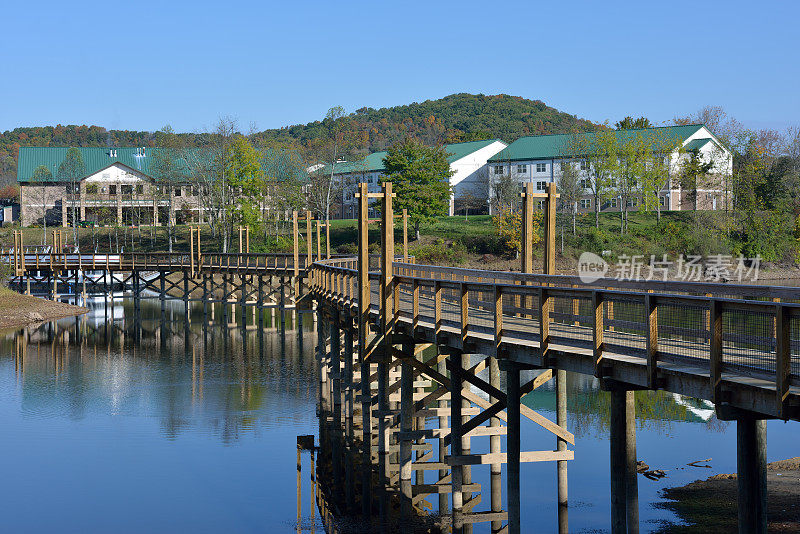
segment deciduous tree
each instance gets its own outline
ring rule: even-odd
[[[80,150],[76,147],[71,147],[68,150],[63,161],[58,167],[57,174],[60,181],[68,183],[69,189],[67,197],[71,204],[72,220],[74,235],[74,241],[77,246],[78,240],[78,194],[79,182],[86,174],[86,168]],[[65,226],[67,221],[64,221]]]
[[[419,239],[419,229],[422,222],[431,221],[434,217],[447,215],[449,210],[450,189],[449,179],[453,173],[450,168],[446,152],[442,146],[428,147],[416,140],[410,139],[390,148],[384,160],[385,176],[381,181],[392,181],[397,197],[394,204],[398,210],[406,209],[417,239]]]

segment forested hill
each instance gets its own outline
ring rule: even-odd
[[[509,142],[526,135],[561,133],[596,129],[597,125],[547,106],[541,101],[506,95],[477,95],[462,93],[420,103],[378,109],[362,108],[342,118],[342,129],[349,141],[351,151],[363,154],[384,149],[402,139],[413,135],[428,144],[445,143],[483,139],[499,138]],[[0,134],[0,181],[15,181],[18,151],[21,146],[84,147],[113,146],[158,146],[157,134],[152,132],[121,130],[110,130],[97,126],[58,125],[43,127],[22,127]],[[330,133],[330,122],[321,120],[306,124],[267,130],[251,135],[256,144],[279,144],[304,151],[312,148]],[[180,135],[188,146],[201,146],[212,141],[214,135],[187,133]]]
[[[357,142],[360,148],[367,151],[379,151],[410,135],[420,138],[424,142],[430,144],[499,138],[509,142],[523,136],[594,130],[598,125],[548,106],[541,101],[506,95],[477,95],[462,93],[420,103],[378,109],[362,107],[347,117],[348,129],[357,130],[361,135]],[[313,145],[314,140],[325,135],[326,125],[322,120],[306,124],[257,133],[256,138],[298,142],[305,146]]]

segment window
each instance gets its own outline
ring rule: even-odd
[[[143,194],[143,185],[140,184],[136,186],[136,193],[140,195]]]
[[[587,179],[581,179],[580,182],[580,187],[584,189],[591,189],[592,183],[591,185],[591,180]]]
[[[544,210],[545,205],[545,201],[543,200],[538,200],[537,205],[537,209],[540,210]]]
[[[638,204],[638,199],[634,197],[635,198],[628,199],[626,205],[627,203],[627,207],[636,207]]]
[[[591,199],[581,199],[580,204],[581,208],[583,209],[587,209],[591,208]]]
[[[89,194],[97,194],[98,190],[98,188],[97,184],[87,184],[86,189],[86,193]]]
[[[609,207],[613,208],[617,208],[618,204],[617,200],[619,200],[615,197],[609,200]]]
[[[133,192],[133,186],[131,185],[122,185],[121,188],[121,193],[124,195],[131,195]]]
[[[666,207],[666,203],[667,197],[665,196],[660,196],[659,199],[660,204],[662,207]]]
[[[521,164],[523,165],[517,165],[517,172],[518,174],[522,174],[527,173],[527,165],[525,164]]]
[[[542,173],[546,172],[547,169],[547,165],[544,163],[537,163],[536,166],[536,172],[538,173]]]
[[[536,184],[536,188],[538,191],[542,191],[546,190],[547,186],[547,182],[543,181],[538,181]]]
[[[116,195],[117,193],[117,186],[115,185],[109,185],[109,195]]]
[[[580,161],[580,170],[583,171],[587,170],[588,166],[586,161],[585,160],[581,160],[583,161]]]
[[[503,175],[504,173],[504,167],[501,165],[496,165],[498,166],[494,166],[494,174],[497,175]]]
[[[174,190],[174,196],[176,197],[180,197],[182,193],[181,189],[180,187],[176,187]]]
[[[615,178],[611,178],[609,182],[609,187],[615,188],[617,186]]]

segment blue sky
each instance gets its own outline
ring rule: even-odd
[[[29,125],[88,123],[118,129],[155,130],[169,122],[178,131],[208,131],[221,115],[236,117],[242,131],[303,123],[323,117],[329,107],[342,104],[349,112],[363,106],[382,107],[426,100],[458,92],[520,95],[597,122],[644,114],[657,124],[707,105],[719,105],[748,126],[783,128],[800,123],[800,66],[797,37],[800,1],[614,2],[487,2],[345,2],[288,1],[276,2],[134,1],[130,2],[9,2],[3,8],[0,130]]]

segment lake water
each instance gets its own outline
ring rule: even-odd
[[[101,306],[86,315],[0,335],[0,424],[3,429],[0,451],[0,501],[4,532],[296,532],[296,436],[320,433],[316,414],[317,374],[313,353],[314,327],[310,313],[300,321],[288,314],[285,333],[276,327],[280,319],[265,311],[262,327],[251,315],[243,329],[240,318],[224,320],[217,308],[213,321],[205,322],[199,307],[186,317],[182,302],[169,302],[163,321],[158,303],[144,301],[137,320],[132,303],[122,301],[113,308],[113,316]],[[640,511],[643,532],[656,530],[675,516],[657,506],[660,488],[735,470],[735,425],[715,420],[710,405],[660,392],[639,394],[638,456],[652,467],[667,470],[668,478],[656,482],[639,477]],[[610,508],[607,394],[600,392],[593,378],[570,374],[568,393],[570,430],[576,434],[575,460],[569,463],[570,532],[607,532]],[[552,532],[556,530],[555,464],[522,464],[522,532]],[[799,455],[800,424],[772,422],[768,423],[768,461]],[[522,426],[523,450],[554,449],[554,437],[531,423]],[[526,404],[554,419],[554,394],[545,387],[526,397]],[[473,480],[489,490],[488,466],[473,467]],[[304,458],[304,516],[308,517],[310,499]],[[711,469],[686,467],[689,461],[711,458]],[[473,438],[473,452],[488,439]],[[477,524],[475,532],[488,532],[488,524]]]

